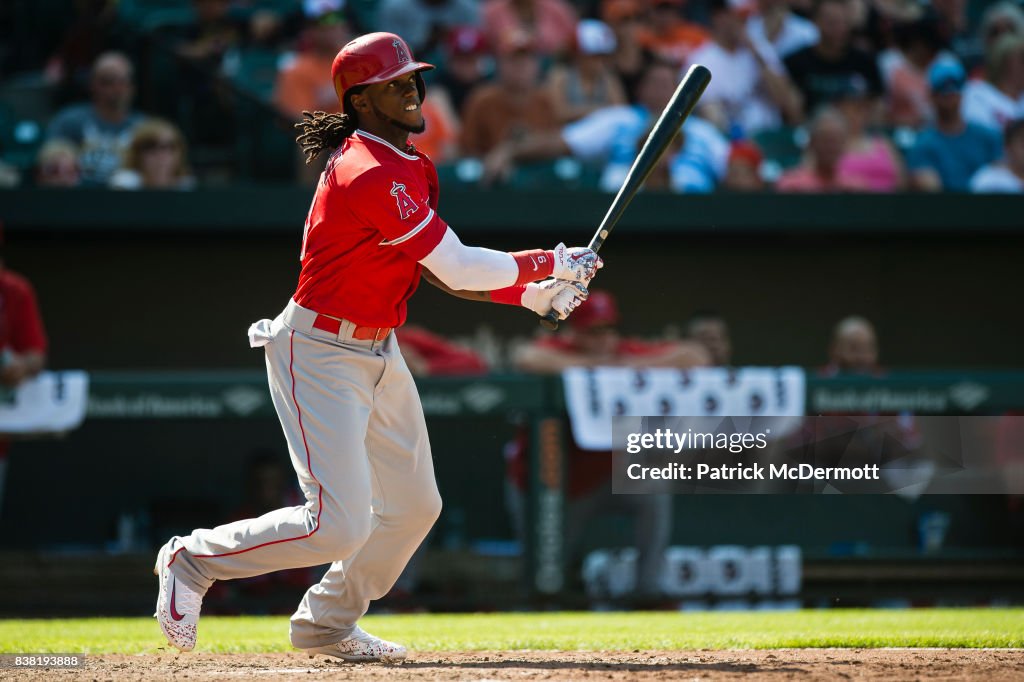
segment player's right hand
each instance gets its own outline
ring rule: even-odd
[[[580,282],[553,279],[549,279],[541,282],[535,282],[526,285],[526,290],[522,297],[522,305],[540,316],[544,316],[553,311],[560,321],[566,319],[589,295],[587,288]]]
[[[564,243],[560,243],[553,251],[555,263],[552,275],[555,279],[577,281],[586,284],[596,275],[597,270],[603,267],[603,262],[596,252],[587,247],[566,247]]]

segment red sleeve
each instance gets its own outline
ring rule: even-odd
[[[379,231],[383,238],[378,246],[398,249],[413,260],[418,261],[431,252],[441,240],[447,228],[430,203],[429,189],[422,179],[418,181],[403,174],[392,175],[383,167],[361,174],[349,188],[360,198],[351,205],[356,216]]]
[[[18,353],[33,352],[45,353],[48,345],[42,321],[36,301],[34,290],[27,280],[21,280],[17,289],[17,295],[12,303],[10,314],[11,333],[11,342],[13,350]]]

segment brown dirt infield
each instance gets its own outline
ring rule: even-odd
[[[582,652],[572,651],[416,652],[402,665],[343,664],[321,656],[313,659],[302,653],[263,654],[91,655],[84,670],[0,670],[0,679],[39,680],[177,680],[190,682],[217,679],[287,680],[384,680],[388,681],[513,680],[669,680],[824,680],[847,679],[870,680],[1024,680],[1024,650],[990,649],[797,649],[781,650]]]

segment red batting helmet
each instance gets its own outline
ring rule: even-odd
[[[346,92],[356,86],[386,82],[410,73],[434,69],[434,65],[415,61],[406,42],[395,33],[377,32],[363,35],[349,42],[337,54],[332,65],[332,79],[340,104],[344,109]],[[422,78],[417,78],[421,101],[426,93]]]

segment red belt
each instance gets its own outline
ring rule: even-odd
[[[378,327],[354,326],[351,331],[351,338],[359,340],[363,340],[380,341],[386,338],[393,328],[387,327]],[[314,321],[312,327],[337,335],[341,328],[342,320],[321,314],[318,314]]]

